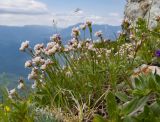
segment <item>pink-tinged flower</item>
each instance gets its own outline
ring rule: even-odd
[[[52,63],[54,62],[49,59],[45,60],[45,63],[42,65],[41,65],[40,69],[45,70],[46,70],[49,65],[54,64]]]
[[[95,34],[96,37],[102,37],[103,34],[102,31],[97,31]]]
[[[46,59],[48,60],[45,60],[45,64],[48,65],[54,64],[52,63],[54,62],[49,59]]]
[[[36,57],[32,59],[33,64],[37,65],[41,63],[42,58],[39,56]]]
[[[39,70],[37,68],[33,68],[31,72],[28,76],[28,80],[32,80],[37,78],[38,76],[37,71]]]
[[[41,65],[40,69],[45,70],[47,69],[47,65],[46,64],[42,64],[44,65]]]
[[[95,49],[93,44],[91,43],[89,43],[88,46],[88,50],[90,50],[94,51]]]
[[[25,62],[25,68],[33,67],[32,66],[32,62],[33,61],[29,60]]]
[[[82,48],[82,44],[83,43],[79,42],[77,47],[78,49]]]
[[[25,40],[27,41],[21,43],[21,47],[18,49],[21,51],[25,51],[25,49],[29,47],[29,41]]]
[[[46,50],[46,54],[50,56],[56,53],[57,49],[56,47],[53,47],[47,51]]]
[[[80,32],[78,27],[75,28],[75,26],[72,30],[71,36],[76,37],[80,35]]]
[[[54,40],[52,41],[59,43],[61,39],[61,36],[58,34],[54,34],[51,38],[50,36],[50,40]]]
[[[78,45],[78,40],[76,38],[72,38],[69,42],[67,46],[68,49],[71,50],[76,49]]]
[[[47,48],[48,50],[55,46],[57,44],[54,42],[50,42],[48,43],[47,44],[46,50]]]
[[[34,47],[35,52],[36,50],[40,50],[44,48],[44,44],[43,43],[41,44],[36,44]]]

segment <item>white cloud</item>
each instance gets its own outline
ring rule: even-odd
[[[122,16],[121,18],[118,13],[109,13],[108,16],[101,16],[88,13],[87,13],[82,10],[77,11],[79,12],[75,12],[57,13],[53,13],[46,7],[48,6],[43,3],[35,0],[0,0],[0,24],[3,25],[13,25],[17,26],[30,25],[50,25],[50,27],[53,23],[52,24],[53,19],[56,21],[59,27],[65,27],[76,24],[81,22],[85,22],[86,20],[90,20],[97,24],[103,24],[120,25]]]
[[[87,21],[88,20],[92,21],[93,23],[100,24],[105,24],[116,25],[120,25],[122,20],[122,17],[120,16],[103,16],[95,15],[83,12],[79,13],[80,14],[70,12],[70,13],[57,14],[53,15],[54,20],[56,20],[58,24],[58,26],[64,27],[66,26],[73,25],[78,23]]]
[[[109,16],[118,17],[120,16],[120,14],[116,12],[111,12],[113,13],[109,13]]]
[[[0,3],[0,14],[16,14],[31,15],[40,14],[44,14],[48,13],[48,10],[46,5],[40,2],[33,0],[1,0]]]
[[[1,25],[16,26],[32,25],[52,25],[52,20],[51,16],[47,15],[48,14],[44,15],[46,14],[42,15],[38,15],[34,16],[30,15],[21,15],[7,14],[3,14],[1,15],[0,16],[0,23]]]

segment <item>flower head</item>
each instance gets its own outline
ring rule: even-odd
[[[11,90],[7,93],[9,93],[8,97],[12,99],[12,98],[16,93],[16,89],[15,88]]]
[[[86,24],[81,24],[80,27],[83,31],[84,30],[86,29]]]
[[[25,62],[25,68],[32,67],[32,62],[33,61],[29,60]]]
[[[45,52],[46,54],[50,56],[56,53],[57,49],[55,46]]]
[[[17,89],[21,89],[24,88],[25,85],[23,85],[25,84],[20,82],[17,87]]]
[[[157,50],[155,53],[156,58],[157,57],[160,57],[160,50]]]
[[[70,34],[74,37],[76,37],[80,35],[80,32],[78,27],[74,27],[72,30],[72,34]]]
[[[89,27],[91,27],[92,23],[91,21],[86,21],[86,25]]]
[[[42,65],[41,65],[40,69],[45,70],[46,70],[47,66],[48,65],[44,64]]]
[[[39,56],[36,57],[32,59],[33,64],[38,65],[39,64],[43,64],[44,63],[44,59],[43,59]]]
[[[32,89],[35,89],[37,86],[37,82],[35,80],[34,83],[32,85]]]
[[[21,51],[25,51],[25,49],[29,47],[29,41],[25,40],[27,41],[21,43],[21,47],[18,49]]]
[[[28,80],[32,80],[37,78],[38,76],[37,71],[38,73],[38,69],[37,68],[33,68],[31,72],[28,76]]]
[[[102,31],[97,31],[95,34],[96,37],[102,37],[103,34]]]
[[[36,44],[34,47],[35,52],[37,50],[43,49],[44,48],[44,44],[43,43],[41,44]]]
[[[61,39],[61,36],[59,34],[55,34],[51,37],[50,38],[50,39],[57,43],[59,43]]]

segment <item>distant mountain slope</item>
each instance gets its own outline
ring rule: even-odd
[[[119,26],[103,25],[98,25],[94,24],[92,28],[93,28],[93,38],[96,39],[96,37],[94,35],[95,32],[101,30],[103,33],[105,38],[108,38],[112,40],[115,40],[117,32],[117,31],[121,30],[121,27]],[[81,26],[80,22],[79,24],[74,25],[67,28],[61,30],[60,33],[65,39],[70,39],[71,37],[71,31],[73,27],[79,27],[80,24]],[[88,28],[86,32],[86,37],[90,38],[88,37],[90,37],[89,34]],[[81,32],[82,33],[81,37],[83,37],[83,33]]]
[[[24,63],[27,58],[26,57],[23,53],[19,52],[19,48],[22,41],[27,40],[29,40],[31,43],[33,45],[39,42],[47,42],[49,39],[50,35],[52,35],[54,31],[52,27],[44,26],[32,26],[16,27],[4,26],[0,26],[0,65],[0,73],[3,72],[8,72],[14,74],[22,75],[26,74],[26,70],[24,68]]]
[[[27,58],[27,56],[20,52],[19,51],[19,47],[22,41],[27,40],[29,40],[32,46],[37,43],[43,43],[41,42],[47,43],[49,40],[50,36],[54,33],[55,33],[55,29],[53,27],[45,26],[26,26],[20,27],[4,26],[0,26],[0,69],[0,73],[5,72],[18,75],[26,75],[28,70],[24,69],[24,63]],[[120,26],[100,25],[93,25],[93,32],[100,30],[102,30],[103,31],[105,36],[108,38],[114,39],[115,37],[114,33],[121,29]],[[71,37],[71,32],[72,28],[80,25],[81,24],[76,24],[78,25],[71,26],[67,28],[63,29],[58,28],[58,32],[62,35],[64,45]],[[90,35],[88,33],[88,31],[86,35]]]

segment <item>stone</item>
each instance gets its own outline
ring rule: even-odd
[[[156,19],[157,16],[160,16],[160,0],[127,0],[127,5],[126,3],[124,14],[125,14],[125,18],[127,18],[131,20],[131,21],[135,23],[135,21],[139,18],[144,18],[148,23],[150,28],[154,28],[156,25],[157,24]]]

